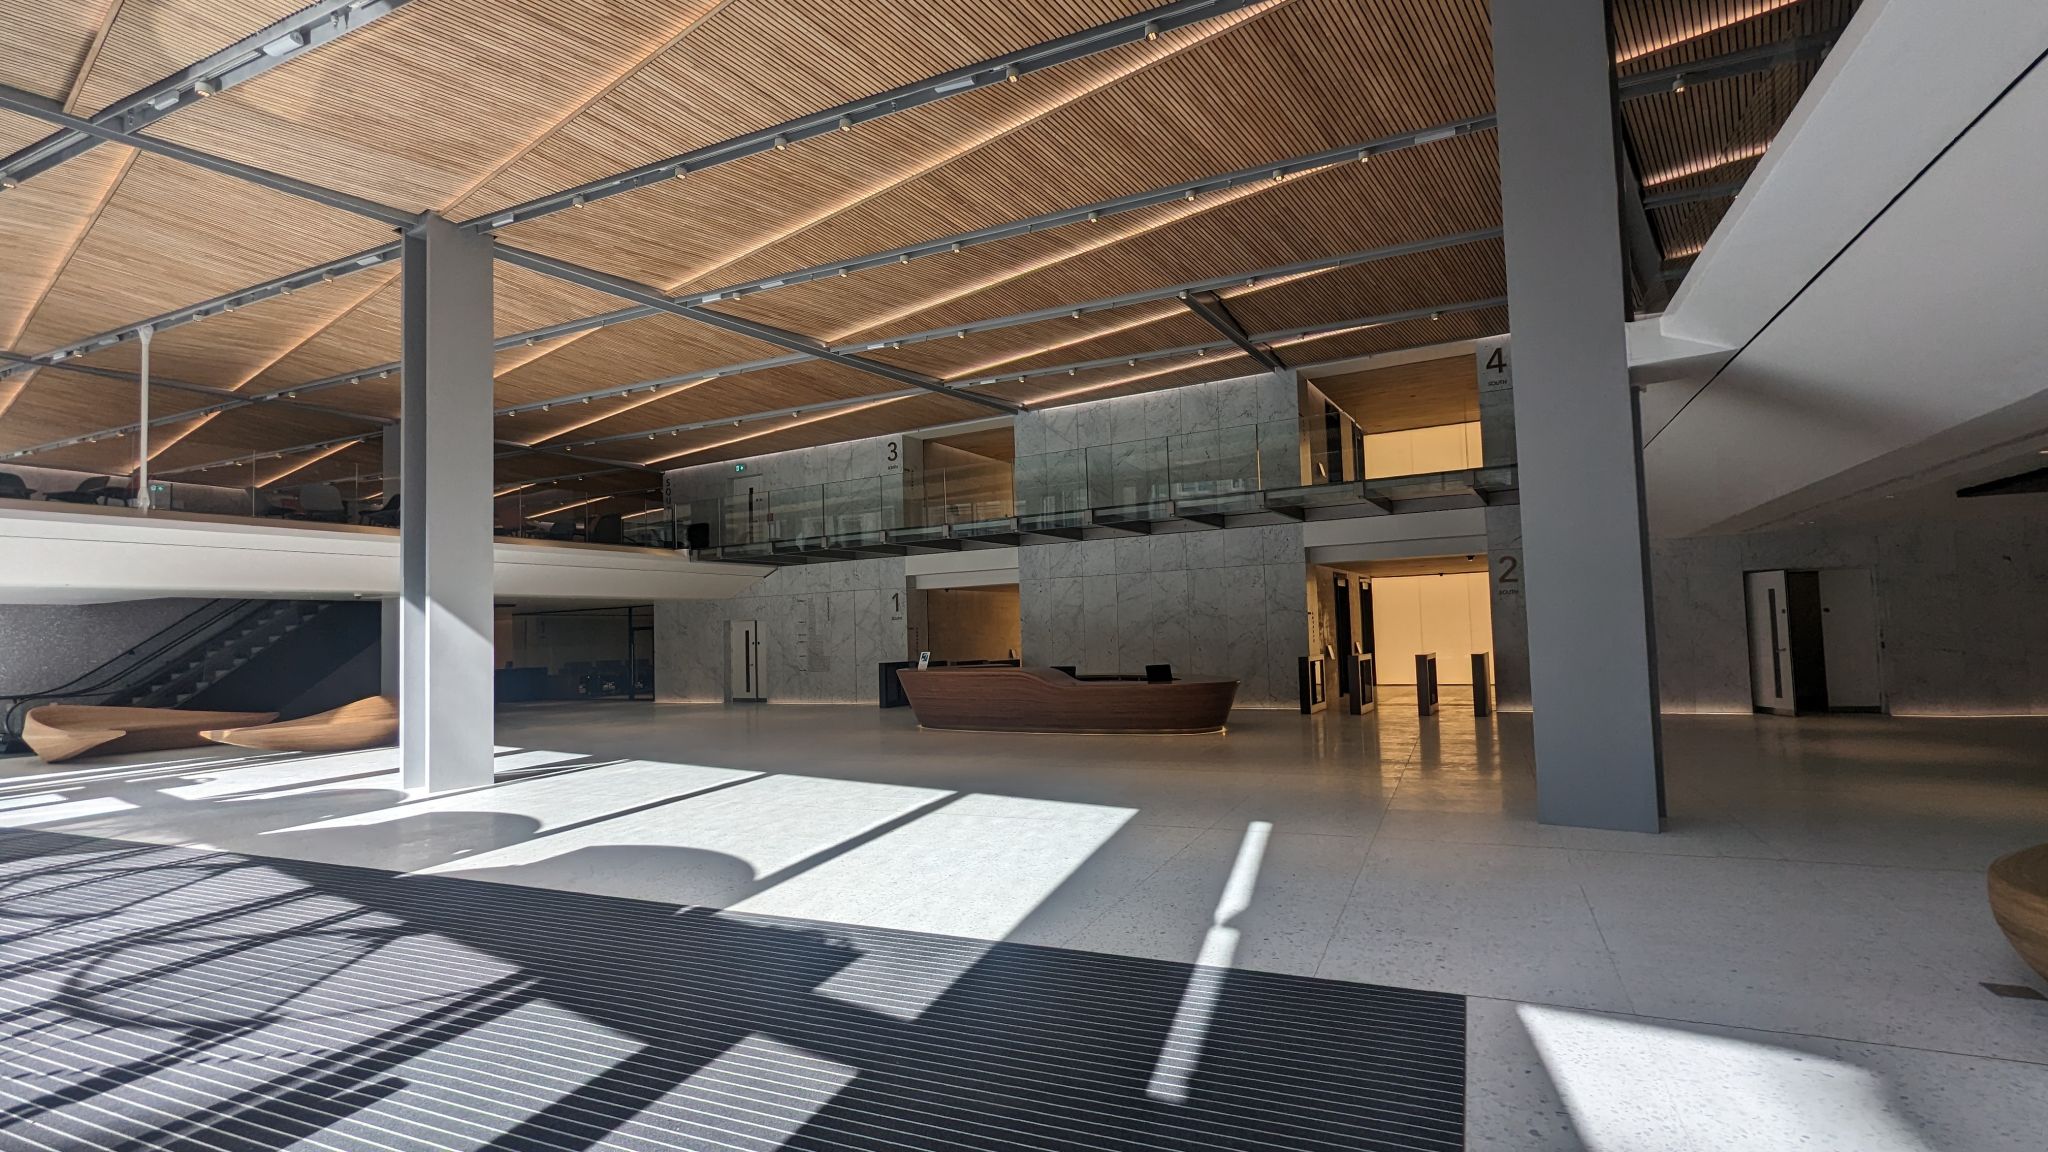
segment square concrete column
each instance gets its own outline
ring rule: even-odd
[[[400,723],[404,787],[434,793],[492,783],[494,750],[492,539],[493,423],[493,258],[491,237],[464,233],[439,216],[427,216],[403,240],[402,471],[405,487],[400,529],[402,579]]]
[[[1652,832],[1661,828],[1661,757],[1637,411],[1627,367],[1612,60],[1605,0],[1492,0],[1493,44],[1513,360],[1513,388],[1539,816],[1546,823]]]
[[[381,600],[380,657],[380,693],[395,698],[399,695],[402,682],[400,672],[401,624],[403,596]],[[399,494],[402,474],[403,448],[400,425],[394,424],[386,427],[380,438],[382,454],[382,492],[386,500]]]

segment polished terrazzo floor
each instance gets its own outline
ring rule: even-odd
[[[1426,721],[1394,702],[1373,718],[1241,711],[1226,736],[1160,738],[984,736],[917,731],[906,713],[849,707],[536,706],[500,716],[501,784],[485,791],[409,801],[395,790],[390,752],[296,759],[160,753],[53,770],[0,760],[0,825],[655,900],[765,916],[1450,992],[1468,996],[1468,1145],[1487,1149],[2038,1149],[2048,1128],[2048,1002],[1994,997],[1984,982],[2041,986],[2003,943],[1984,906],[1982,867],[1998,854],[2048,837],[2048,720],[1672,717],[1667,722],[1670,829],[1657,837],[1536,825],[1525,716],[1476,720],[1455,706]]]

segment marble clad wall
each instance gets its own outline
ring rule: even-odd
[[[1281,472],[1281,487],[1298,483],[1300,447],[1296,423],[1300,409],[1299,385],[1291,373],[1256,375],[1028,412],[1016,419],[1017,491],[1021,511],[1036,513],[1082,506],[1075,497],[1085,491],[1085,506],[1104,507],[1152,499],[1148,484],[1171,470],[1182,479],[1211,479],[1250,471],[1255,458],[1261,468]]]
[[[744,594],[725,600],[667,602],[655,605],[656,696],[665,701],[720,701],[725,700],[727,625],[730,620],[758,620],[761,626],[764,683],[771,702],[877,703],[877,664],[908,657],[910,611],[903,559],[884,558],[784,567],[750,586]]]
[[[1939,519],[1742,535],[1653,540],[1652,557],[1661,695],[1666,712],[1750,712],[1751,704],[1743,575],[1747,570],[1862,567],[1873,570],[1884,642],[1880,665],[1889,709],[1898,714],[2048,714],[2048,518],[2026,512],[1985,514],[1970,511]],[[2014,507],[2029,509],[2041,498],[2013,497]]]
[[[1240,705],[1294,707],[1298,697],[1296,661],[1309,645],[1308,591],[1301,528],[1284,525],[1027,546],[1019,551],[1023,659],[1031,664],[1073,664],[1088,672],[1140,672],[1147,663],[1171,663],[1179,673],[1239,678]],[[1183,479],[1211,459],[1217,474],[1245,470],[1253,455],[1279,458],[1282,483],[1298,482],[1300,385],[1291,373],[1256,375],[1024,413],[1015,421],[1019,495],[1029,510],[1086,480],[1091,505],[1124,503],[1146,476],[1164,472],[1168,451]],[[1112,465],[1067,475],[1059,471],[1093,447]],[[1264,426],[1233,439],[1226,431]],[[1044,472],[1033,471],[1033,458],[1046,460]]]
[[[1239,706],[1296,706],[1298,658],[1307,651],[1309,625],[1304,551],[1300,525],[1280,525],[1036,545],[1019,549],[1023,658],[1028,665],[1077,665],[1084,673],[1141,672],[1148,663],[1171,663],[1179,674],[1229,676],[1240,680]]]

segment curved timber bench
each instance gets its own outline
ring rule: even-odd
[[[396,744],[398,736],[398,716],[395,701],[381,696],[362,699],[332,710],[283,722],[207,730],[200,735],[216,743],[261,750],[309,752],[336,752],[360,750]]]
[[[230,712],[88,705],[43,705],[27,712],[21,738],[45,763],[57,763],[85,755],[107,755],[205,746],[208,741],[199,734],[206,729],[269,723],[277,713]]]
[[[2048,844],[2042,844],[2001,857],[1990,865],[1987,877],[1989,897],[1994,917],[2010,943],[2031,968],[2044,979],[2048,979]]]
[[[1219,731],[1225,726],[1238,684],[1234,679],[1190,678],[1155,684],[1136,680],[1079,680],[1063,672],[1039,667],[962,667],[898,671],[899,680],[921,726],[933,729],[1030,732],[1183,734]]]

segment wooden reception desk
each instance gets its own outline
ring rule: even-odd
[[[963,667],[922,670],[904,668],[897,675],[921,726],[936,729],[1031,732],[1184,734],[1219,731],[1226,723],[1239,682],[1220,678],[1189,678],[1154,684],[1138,679],[1078,679],[1062,671],[1040,667]]]

